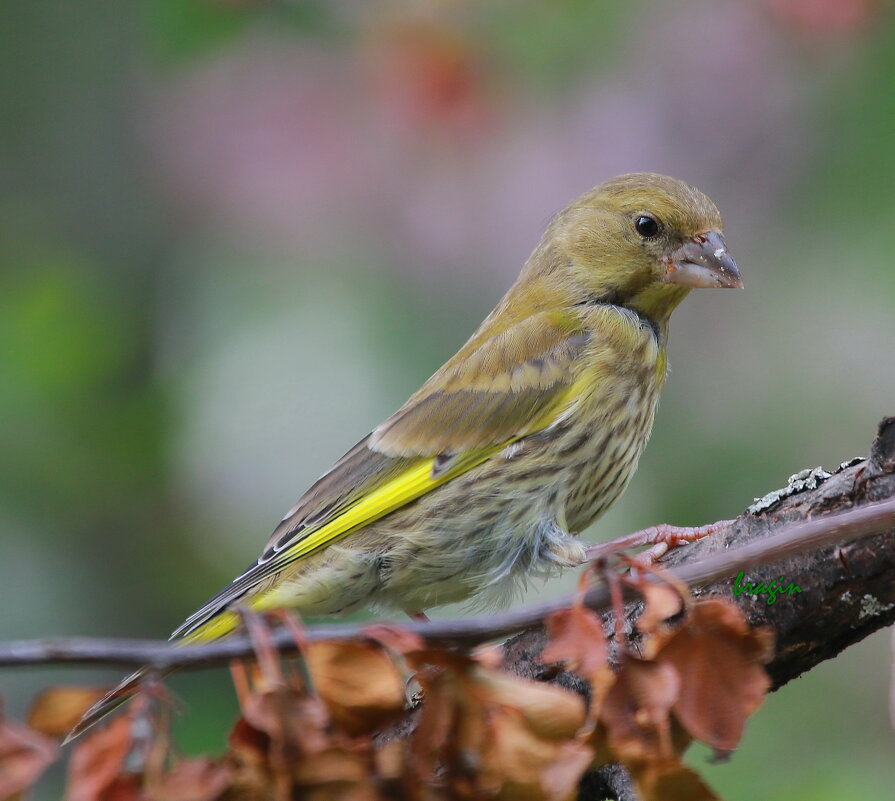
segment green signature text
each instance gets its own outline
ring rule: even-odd
[[[795,595],[804,591],[799,586],[791,583],[787,584],[783,576],[773,581],[770,585],[765,582],[751,583],[743,581],[745,572],[741,571],[737,574],[733,590],[736,596],[743,594],[755,596],[767,595],[767,605],[773,605],[777,599],[778,595]]]

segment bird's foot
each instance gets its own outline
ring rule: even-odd
[[[660,524],[618,538],[609,542],[587,547],[587,559],[591,561],[603,559],[625,550],[643,546],[650,546],[647,550],[635,557],[635,561],[648,565],[654,563],[663,556],[672,548],[696,541],[727,528],[735,521],[723,520],[697,527],[679,527],[666,524]]]

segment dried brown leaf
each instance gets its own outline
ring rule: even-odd
[[[129,773],[125,773],[114,777],[111,781],[103,790],[99,798],[103,801],[145,801],[145,797],[142,792],[142,778],[139,774]]]
[[[268,760],[268,752],[270,745],[270,737],[240,718],[231,732],[228,741],[230,749],[225,762],[231,773],[232,786],[239,801],[267,801],[272,797],[271,793],[274,784],[273,771]]]
[[[476,694],[488,704],[514,708],[519,711],[525,723],[536,737],[551,740],[571,739],[584,723],[586,713],[584,701],[578,694],[555,685],[532,681],[498,671],[480,667],[472,670],[470,678],[476,686]]]
[[[232,797],[241,801],[277,801],[299,797],[305,801],[376,801],[375,766],[369,739],[352,739],[332,729],[326,707],[320,699],[290,688],[278,688],[249,698],[244,707],[244,719],[239,720],[230,736],[230,750],[225,764],[231,775]]]
[[[292,688],[281,687],[248,697],[243,711],[245,721],[252,727],[269,738],[268,749],[272,753],[274,765],[281,761],[284,765],[322,752],[328,748],[331,738],[328,728],[329,718],[325,707],[321,701]],[[243,729],[239,731],[244,740],[249,740],[251,736]],[[255,737],[254,744],[264,743]]]
[[[253,694],[243,700],[243,719],[239,720],[230,737],[231,750],[229,763],[233,772],[233,785],[238,791],[236,796],[251,799],[285,801],[291,797],[293,768],[308,759],[313,759],[328,747],[330,739],[327,728],[328,716],[322,702],[291,688],[280,687],[258,694]]]
[[[69,762],[66,801],[121,801],[137,797],[140,779],[125,771],[125,760],[133,745],[131,720],[127,715],[114,719],[108,726],[90,731],[75,744]]]
[[[374,753],[375,766],[378,777],[385,781],[396,781],[402,776],[406,768],[405,749],[404,743],[398,740],[394,740],[385,743],[376,749]]]
[[[31,704],[27,718],[28,725],[33,729],[49,737],[65,737],[79,721],[85,712],[106,694],[105,689],[73,686],[56,686],[48,689],[40,693]]]
[[[365,642],[321,642],[312,644],[307,648],[306,663],[313,677],[315,689],[326,705],[335,724],[352,736],[369,733],[403,714],[406,704],[404,684],[400,673],[386,652],[381,647]]]
[[[568,801],[577,797],[577,788],[581,777],[593,760],[594,751],[589,743],[571,739],[544,738],[517,707],[487,705],[486,720],[488,737],[480,746],[475,758],[477,769],[476,786],[479,791],[490,791],[496,799],[504,801]]]
[[[217,801],[231,784],[232,772],[228,766],[208,758],[200,758],[192,760],[183,760],[169,773],[163,775],[159,781],[154,784],[146,794],[146,801]]]
[[[363,752],[341,746],[335,745],[309,759],[294,765],[293,774],[295,785],[301,789],[295,796],[307,801],[376,801],[378,798],[372,773],[371,760]]]
[[[399,626],[384,624],[379,623],[364,627],[361,631],[361,635],[380,644],[387,649],[396,653],[404,655],[425,649],[425,642],[421,636]]]
[[[253,649],[257,663],[254,668],[256,687],[263,692],[272,690],[284,684],[283,674],[279,654],[274,646],[269,618],[243,607],[239,612],[248,635],[252,643]],[[296,643],[301,648],[300,637],[296,637]],[[300,627],[296,620],[293,624]]]
[[[32,785],[55,759],[57,754],[57,749],[54,743],[39,733],[31,730],[6,718],[0,712],[0,800],[13,799]]]
[[[545,797],[542,775],[545,768],[552,760],[558,749],[557,743],[544,741],[534,733],[517,710],[506,708],[491,711],[488,717],[488,738],[479,748],[476,761],[478,769],[477,786],[498,799],[509,801],[542,801]]]
[[[425,702],[422,706],[419,720],[410,743],[412,755],[411,764],[422,781],[427,782],[434,778],[436,767],[446,751],[462,705],[460,700],[461,688],[459,682],[453,673],[442,670],[434,670],[420,674],[420,680],[424,688]]]
[[[637,629],[648,638],[657,632],[664,621],[680,612],[683,607],[683,599],[677,589],[668,584],[651,582],[644,582],[640,590],[644,600],[644,609],[637,622]]]
[[[608,744],[618,759],[627,762],[668,758],[674,752],[671,734],[670,711],[678,696],[681,681],[673,668],[669,665],[628,657],[622,663],[615,683],[608,693],[601,714],[601,721],[605,724]]]
[[[564,801],[577,798],[581,779],[593,763],[596,755],[594,749],[590,744],[576,740],[569,740],[559,746],[553,758],[541,771],[541,784],[545,792],[545,801]]]
[[[763,665],[771,656],[771,635],[765,630],[751,631],[742,612],[734,604],[720,600],[708,600],[694,605],[685,622],[663,645],[656,656],[656,661],[674,668],[681,678],[680,692],[674,707],[674,714],[689,733],[719,751],[731,751],[739,743],[746,720],[761,704],[770,686],[770,680]]]
[[[464,680],[467,673],[477,663],[469,656],[461,652],[435,648],[430,648],[407,655],[408,662],[416,671],[416,677],[422,687],[425,701],[420,710],[419,719],[410,742],[410,769],[414,772],[416,785],[435,786],[436,774],[442,767],[454,765],[455,779],[465,776],[468,771],[461,749],[472,744],[473,754],[478,746],[474,743],[484,738],[484,712],[480,701],[470,694]]]
[[[460,674],[478,662],[473,656],[463,651],[433,647],[430,647],[407,655],[408,664],[422,674],[428,669],[435,667],[444,668]]]
[[[475,647],[472,652],[472,656],[474,660],[484,667],[496,670],[500,669],[504,666],[506,658],[506,652],[503,643],[489,643]]]
[[[571,608],[554,612],[546,619],[546,630],[549,640],[540,657],[540,661],[545,664],[560,662],[565,664],[568,668],[587,680],[607,665],[607,644],[601,620],[593,611],[583,606],[576,605]]]
[[[243,718],[239,718],[236,722],[228,737],[228,744],[231,751],[235,751],[241,754],[248,753],[257,754],[258,758],[267,751],[271,738],[265,733],[254,727]]]
[[[630,768],[642,801],[722,801],[719,797],[706,785],[698,774],[688,767],[676,761],[666,762],[650,762]]]
[[[426,701],[411,745],[413,756],[410,764],[417,772],[418,783],[442,787],[451,799],[477,799],[485,797],[518,801],[562,801],[573,796],[564,790],[577,784],[574,771],[580,776],[593,759],[593,751],[589,744],[581,743],[575,748],[569,742],[585,721],[584,702],[579,696],[563,689],[515,677],[474,662],[468,662],[459,670],[444,669],[430,670],[421,676]],[[556,764],[565,764],[566,785],[556,781],[561,769]]]
[[[604,724],[597,722],[591,731],[588,738],[588,742],[594,751],[593,767],[598,767],[617,760],[608,744],[608,731]]]

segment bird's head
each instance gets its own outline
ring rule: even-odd
[[[544,240],[555,243],[556,250],[540,261],[540,268],[563,280],[569,289],[593,299],[628,306],[659,322],[666,321],[672,310],[692,288],[743,287],[737,267],[730,255],[722,235],[722,222],[718,210],[706,195],[681,181],[657,174],[639,173],[616,177],[579,198],[557,216]]]

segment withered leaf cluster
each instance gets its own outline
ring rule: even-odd
[[[515,676],[502,667],[500,649],[492,647],[471,652],[434,647],[398,627],[370,626],[358,641],[301,643],[301,657],[287,661],[259,651],[257,667],[235,672],[242,711],[229,736],[227,752],[218,757],[183,758],[170,740],[170,704],[159,700],[159,691],[144,693],[121,715],[75,742],[68,763],[65,801],[456,801],[487,799],[511,801],[567,801],[575,798],[584,773],[613,760],[627,766],[644,801],[707,801],[718,798],[680,758],[694,738],[724,754],[736,748],[748,716],[759,706],[770,684],[763,666],[771,654],[768,634],[751,630],[735,605],[719,600],[691,601],[669,585],[644,583],[640,588],[646,604],[638,623],[637,644],[615,641],[615,665],[609,665],[610,642],[600,617],[579,603],[546,620],[547,644],[540,661],[560,665],[587,680],[589,698],[558,686]],[[61,756],[57,742],[97,697],[99,691],[60,686],[43,693],[33,704],[26,726],[0,717],[0,801],[22,800],[46,768]]]
[[[596,765],[619,761],[627,767],[644,801],[708,801],[718,798],[680,758],[694,738],[712,747],[721,756],[733,750],[740,740],[747,718],[758,708],[771,684],[763,665],[771,658],[772,639],[768,630],[751,631],[738,607],[719,599],[692,603],[680,623],[670,627],[661,622],[681,611],[682,598],[666,585],[648,585],[644,590],[646,605],[637,625],[643,640],[637,653],[624,648],[614,671],[607,668],[605,640],[592,635],[602,621],[591,611],[581,606],[555,613],[548,621],[548,632],[554,635],[541,657],[544,662],[560,661],[590,682],[591,702],[588,714]]]

